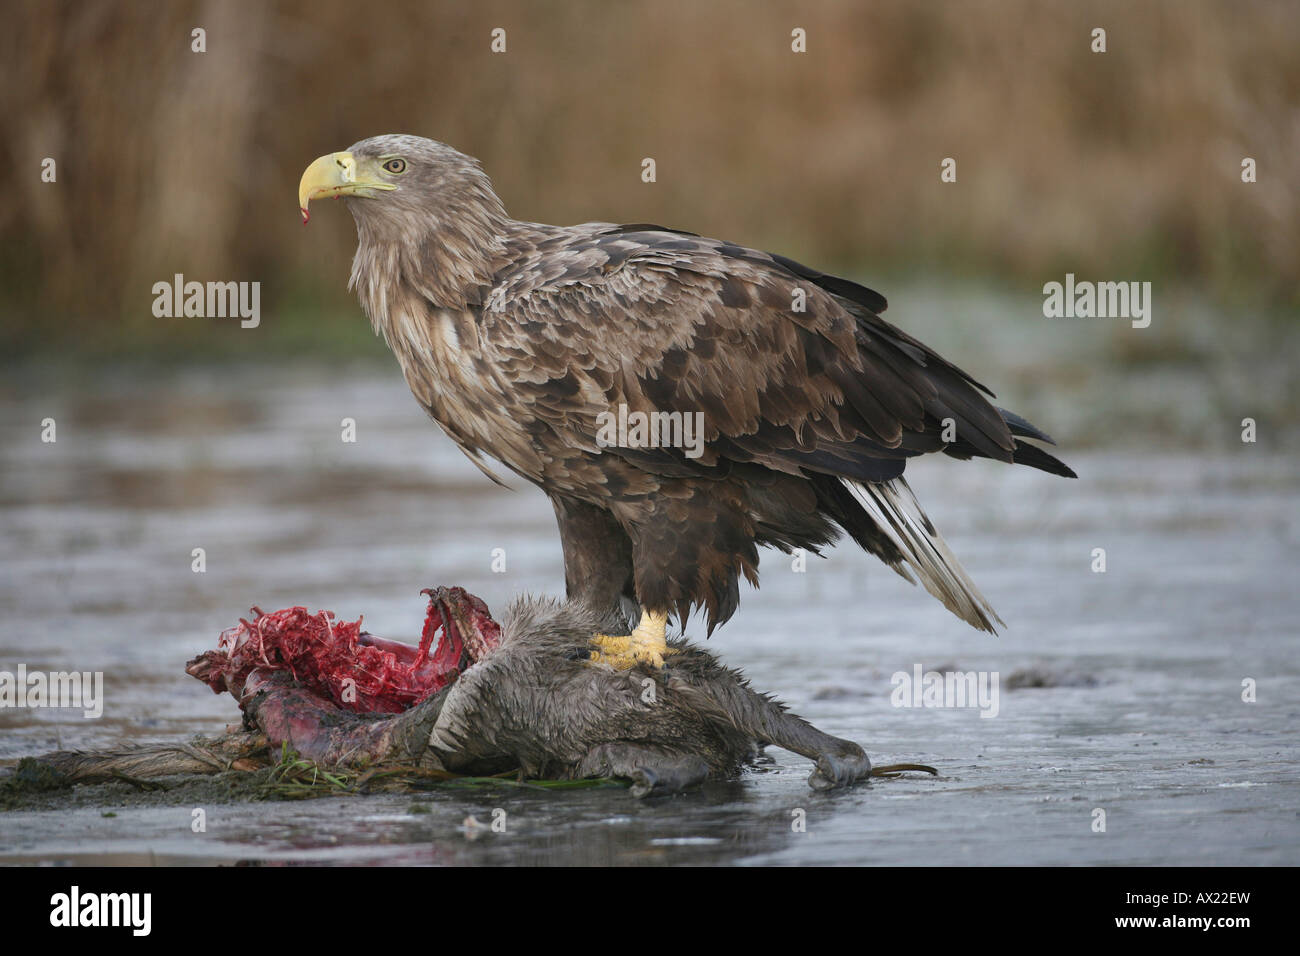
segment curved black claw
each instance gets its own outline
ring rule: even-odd
[[[906,763],[872,767],[871,776],[876,777],[894,778],[910,772],[926,773],[936,777],[940,774],[936,768],[926,765]]]
[[[861,780],[867,779],[871,774],[871,763],[865,752],[854,744],[853,749],[846,749],[838,753],[823,753],[817,757],[816,767],[808,779],[809,786],[815,790],[824,791],[848,786]]]

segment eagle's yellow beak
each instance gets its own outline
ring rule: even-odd
[[[370,190],[395,190],[395,185],[363,177],[358,179],[358,162],[350,152],[337,152],[322,156],[310,164],[300,180],[299,201],[304,224],[308,223],[310,216],[308,209],[311,200],[349,195],[369,195]]]

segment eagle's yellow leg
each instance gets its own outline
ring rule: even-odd
[[[657,668],[664,667],[664,657],[676,653],[676,649],[668,648],[666,638],[667,614],[642,612],[641,620],[631,634],[623,636],[595,635],[591,641],[599,649],[591,652],[590,661],[606,664],[620,670],[630,669],[640,663],[645,663]]]

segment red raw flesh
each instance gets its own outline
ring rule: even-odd
[[[500,632],[483,602],[458,587],[424,592],[431,597],[419,647],[375,637],[361,631],[361,621],[337,622],[331,611],[309,612],[302,606],[266,613],[254,607],[254,617],[222,633],[217,650],[208,652],[193,662],[190,673],[208,683],[217,694],[227,690],[239,697],[253,671],[286,671],[309,691],[354,712],[401,713],[454,681],[461,671],[496,647]],[[464,641],[455,619],[458,611],[470,632]]]

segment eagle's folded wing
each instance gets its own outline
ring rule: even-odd
[[[699,459],[687,459],[679,450],[607,448],[649,470],[664,468],[671,474],[712,469],[724,461],[753,462],[791,474],[824,473],[860,481],[885,481],[900,475],[907,457],[943,449],[946,419],[954,424],[956,440],[979,456],[1012,461],[1016,445],[1007,422],[969,377],[878,316],[884,298],[854,283],[820,274],[779,257],[685,234],[612,228],[542,245],[503,273],[485,300],[480,327],[483,346],[533,415],[585,446],[596,449],[597,415],[626,405],[628,412],[703,412],[705,445]]]

